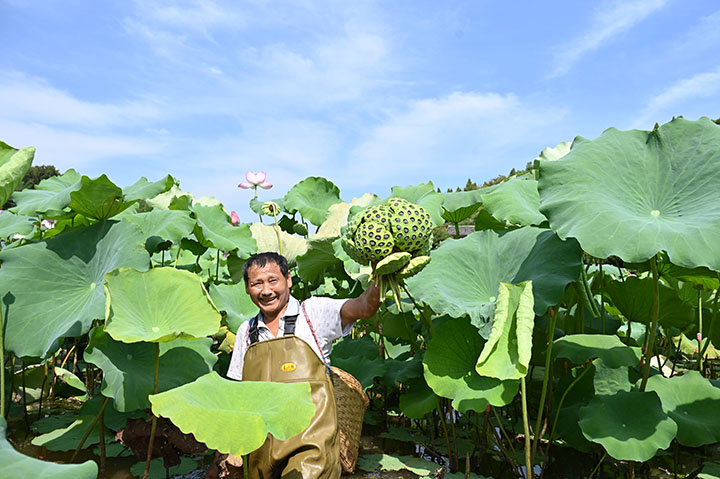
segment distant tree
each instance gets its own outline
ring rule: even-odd
[[[464,191],[471,191],[479,189],[479,186],[469,178],[468,178],[467,182],[463,190]]]
[[[24,189],[33,188],[43,180],[60,175],[60,173],[54,165],[39,165],[37,166],[31,166],[28,172],[23,179],[22,183],[16,188],[16,191],[20,191]]]
[[[60,175],[60,172],[52,165],[40,165],[36,166],[31,166],[28,172],[25,176],[22,181],[14,191],[21,191],[25,189],[34,189],[36,185],[45,179]],[[11,198],[2,208],[4,210],[17,206]]]

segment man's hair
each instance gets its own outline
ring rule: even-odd
[[[246,284],[249,279],[248,271],[251,266],[255,265],[259,268],[265,267],[268,262],[276,264],[285,278],[289,275],[289,268],[287,259],[283,256],[274,252],[265,252],[251,255],[245,262],[243,266],[243,277]]]

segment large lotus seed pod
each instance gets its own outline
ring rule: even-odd
[[[343,249],[348,255],[351,259],[360,264],[364,265],[368,265],[370,261],[362,252],[358,250],[353,241],[345,237],[341,238],[341,245]]]
[[[396,250],[412,252],[420,249],[424,245],[431,234],[433,225],[430,215],[424,208],[399,199],[394,198],[390,200],[390,204],[393,205],[392,232],[395,239],[395,246]]]
[[[358,227],[355,237],[355,245],[361,253],[371,261],[378,261],[386,257],[392,252],[394,245],[394,241],[393,236],[390,232],[383,224],[372,221],[365,221]]]
[[[380,223],[384,225],[389,229],[390,229],[391,220],[393,216],[393,210],[389,206],[385,205],[376,205],[368,208],[363,212],[363,221],[374,221]]]
[[[380,276],[394,273],[402,269],[411,259],[411,255],[406,252],[397,252],[389,255],[377,263],[374,274],[376,276]]]
[[[426,242],[415,252],[413,254],[414,257],[425,256],[429,256],[432,248],[433,240],[433,238],[432,231]]]
[[[397,277],[398,280],[403,280],[409,277],[413,276],[421,271],[431,260],[431,256],[418,256],[411,259],[410,260],[405,267],[404,267],[398,272]]]

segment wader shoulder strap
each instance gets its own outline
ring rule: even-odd
[[[248,331],[248,345],[255,344],[259,339],[258,315],[250,320],[250,325]],[[294,335],[297,317],[298,316],[289,316],[285,318],[284,335]]]

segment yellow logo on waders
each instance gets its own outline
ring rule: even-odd
[[[282,363],[281,370],[285,372],[290,372],[295,370],[297,366],[296,365],[296,364],[292,362],[288,362],[283,364]]]

